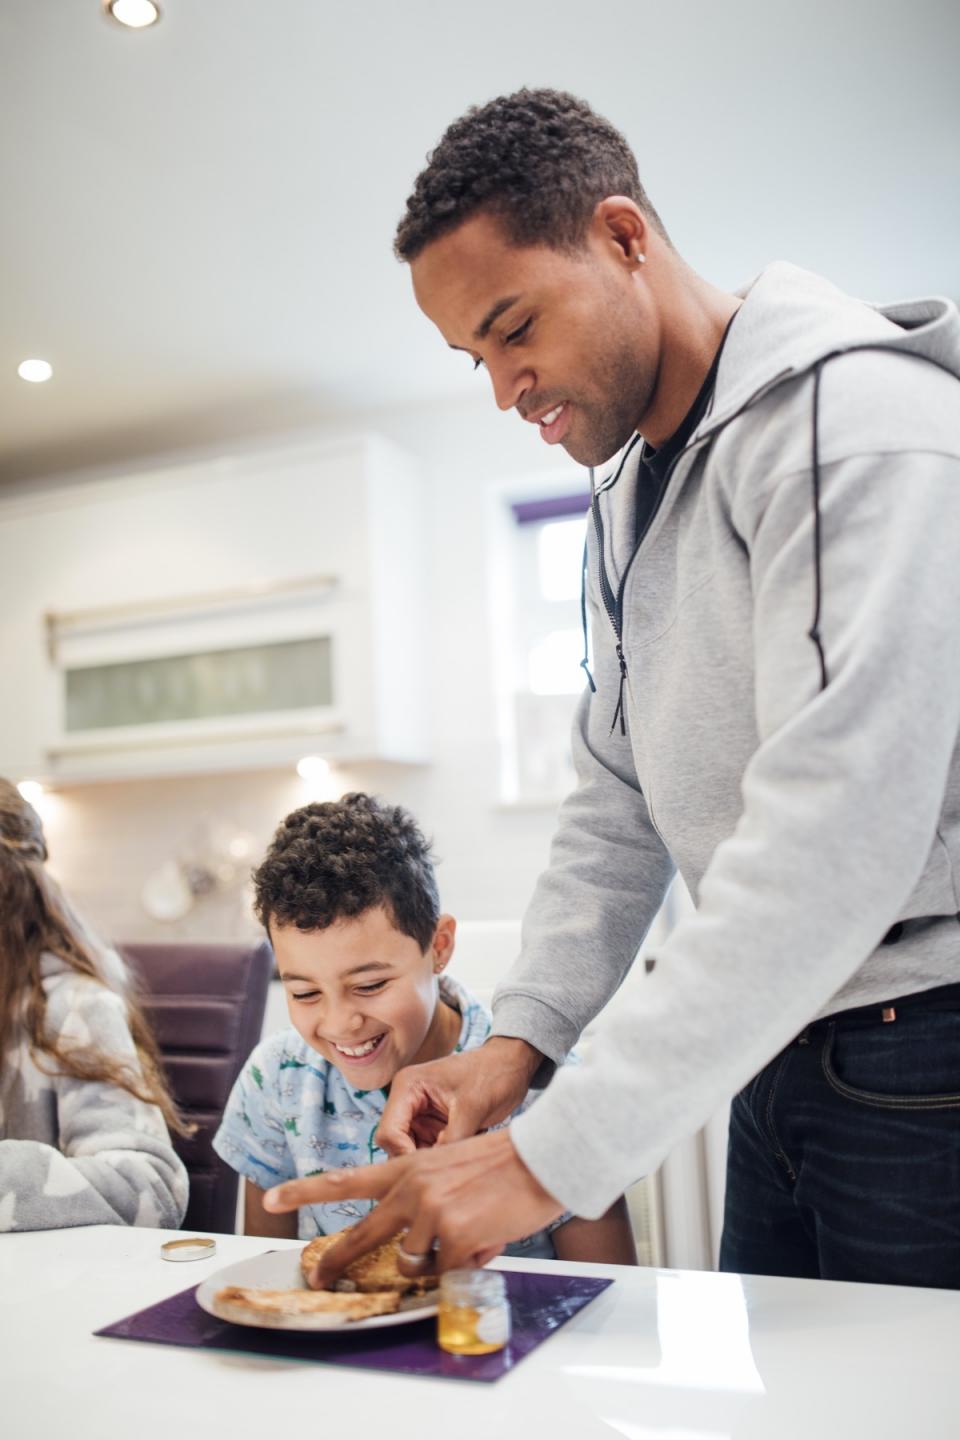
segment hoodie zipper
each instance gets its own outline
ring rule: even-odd
[[[605,609],[614,631],[620,675],[617,703],[610,728],[611,734],[619,722],[621,735],[626,735],[624,704],[624,690],[628,675],[622,644],[624,594],[627,580],[634,561],[660,508],[675,466],[688,451],[684,449],[670,464],[659,485],[654,504],[625,568],[616,595],[611,587],[606,569],[604,549],[604,531],[597,491],[592,498],[592,509],[599,550],[599,575],[601,595]]]

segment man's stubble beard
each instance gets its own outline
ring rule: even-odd
[[[582,465],[595,467],[606,463],[616,455],[637,432],[650,405],[656,386],[656,375],[643,369],[634,346],[623,340],[615,352],[605,351],[603,367],[598,376],[597,390],[605,399],[582,406],[581,412],[587,422],[583,436],[571,436],[571,443],[563,442],[564,447],[573,459]]]

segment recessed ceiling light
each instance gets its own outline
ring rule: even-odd
[[[102,0],[103,10],[106,15],[128,28],[140,29],[148,27],[156,23],[160,17],[159,5],[152,0]]]
[[[17,788],[22,797],[28,804],[35,805],[42,800],[45,792],[42,784],[33,780],[24,780],[19,782]]]
[[[26,359],[18,367],[18,375],[26,381],[34,383],[43,383],[51,378],[53,370],[49,362],[41,359]]]

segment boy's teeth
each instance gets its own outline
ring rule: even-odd
[[[557,419],[563,408],[563,403],[550,412],[542,417],[539,422],[541,426],[546,426],[553,423]]]
[[[358,1047],[348,1047],[337,1045],[336,1048],[342,1053],[348,1056],[355,1057],[360,1057],[369,1053],[374,1049],[379,1042],[382,1036],[378,1036]]]

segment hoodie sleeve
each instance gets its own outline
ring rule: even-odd
[[[653,826],[636,775],[628,738],[611,726],[618,699],[620,678],[609,620],[594,596],[596,570],[595,535],[591,532],[591,585],[589,593],[596,692],[585,689],[573,723],[572,748],[578,785],[561,806],[547,870],[541,875],[523,921],[520,957],[496,991],[493,1002],[493,1034],[525,1039],[556,1064],[561,1063],[584,1029],[621,985],[661,904],[674,873],[674,865]],[[549,1075],[539,1071],[534,1083],[544,1084]]]
[[[28,1111],[45,1112],[44,1134],[57,1133],[58,1145],[27,1136],[0,1140],[0,1230],[37,1230],[93,1224],[114,1224],[177,1228],[184,1216],[188,1192],[187,1171],[173,1150],[161,1112],[115,1085],[41,1074],[24,1045],[14,1056]],[[65,977],[53,989],[48,1000],[48,1023],[62,1037],[138,1064],[122,998],[99,984],[76,977]]]
[[[656,954],[657,965],[602,1031],[579,1070],[558,1074],[541,1101],[511,1127],[518,1152],[543,1185],[568,1208],[587,1218],[598,1216],[636,1178],[653,1170],[676,1142],[696,1129],[790,1040],[872,954],[931,864],[944,876],[944,898],[960,910],[939,824],[960,729],[960,666],[957,662],[957,616],[960,612],[960,446],[953,442],[922,446],[923,435],[872,453],[847,454],[828,437],[863,434],[866,405],[902,414],[907,432],[916,419],[906,413],[897,362],[876,363],[859,409],[856,392],[826,407],[821,472],[822,635],[828,676],[825,689],[809,635],[814,603],[812,469],[778,475],[746,473],[732,482],[732,518],[749,552],[754,605],[754,654],[759,744],[743,774],[743,811],[733,832],[718,846],[701,884],[697,912],[679,924]],[[616,918],[604,909],[592,924],[591,952],[617,935]],[[956,404],[956,385],[944,394],[932,386],[935,402]],[[825,372],[824,390],[840,379]]]

